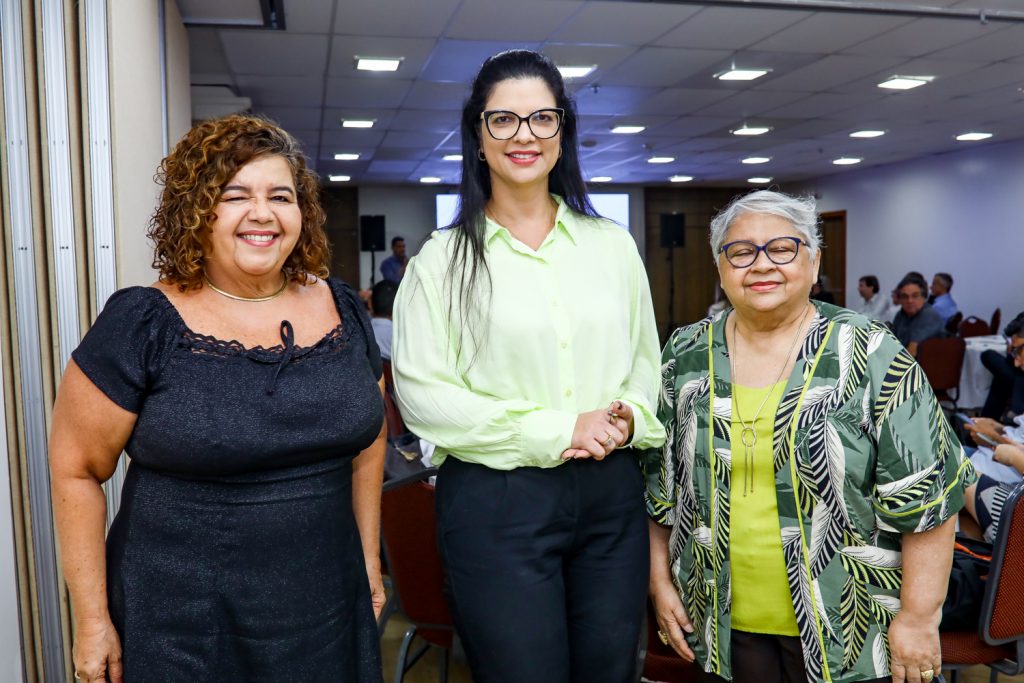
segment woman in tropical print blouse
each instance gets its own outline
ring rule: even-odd
[[[920,367],[885,327],[849,310],[807,299],[820,265],[820,238],[814,201],[760,190],[736,199],[712,221],[711,246],[730,306],[717,315],[674,332],[664,350],[659,415],[669,433],[665,449],[649,451],[645,464],[652,559],[651,591],[662,638],[687,659],[696,658],[703,681],[892,681],[927,683],[939,674],[941,663],[938,629],[952,555],[955,519],[974,474]]]

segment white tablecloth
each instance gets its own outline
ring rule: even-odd
[[[970,337],[966,339],[966,351],[961,374],[958,405],[963,408],[980,408],[987,398],[992,379],[991,373],[982,365],[981,358],[982,353],[987,350],[994,350],[1000,353],[1006,353],[1006,339],[1000,335],[984,336]]]

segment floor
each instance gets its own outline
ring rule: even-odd
[[[382,640],[382,650],[385,681],[391,682],[395,680],[395,663],[402,639],[409,624],[401,615],[394,615],[389,621]],[[430,651],[405,675],[404,683],[437,683],[439,674],[437,651]],[[448,683],[472,683],[472,678],[466,664],[450,656]],[[989,683],[989,670],[985,667],[976,667],[964,671],[959,678],[959,683]],[[1024,675],[1013,677],[1000,675],[998,683],[1024,683]],[[413,649],[418,645],[414,641]]]

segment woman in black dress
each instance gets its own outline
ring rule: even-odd
[[[161,166],[162,198],[149,227],[160,280],[149,287],[131,287],[115,292],[67,366],[55,407],[51,443],[51,469],[63,564],[73,604],[75,677],[87,681],[284,681],[381,681],[375,614],[383,603],[378,547],[379,508],[385,435],[380,390],[381,362],[364,307],[350,286],[325,278],[328,253],[316,177],[309,171],[294,139],[273,124],[255,117],[234,116],[199,124],[185,136]],[[101,483],[111,476],[122,448],[132,457],[119,508],[104,549],[104,501]]]

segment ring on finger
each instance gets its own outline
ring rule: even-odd
[[[924,670],[920,672],[920,676],[923,683],[928,683],[933,680],[934,676],[934,669],[927,669],[929,670]]]
[[[661,630],[657,630],[657,636],[663,645],[669,645],[669,640],[667,634]]]
[[[612,436],[608,436],[608,437],[603,443],[604,446],[608,448],[612,448],[615,444],[615,440]]]

